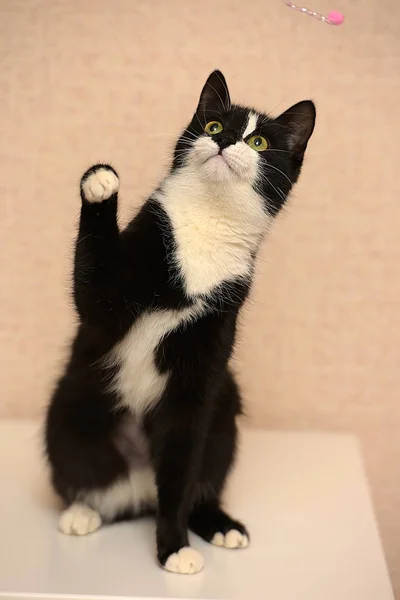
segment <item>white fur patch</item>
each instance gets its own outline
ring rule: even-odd
[[[242,533],[235,529],[232,529],[225,534],[217,532],[212,539],[211,543],[218,546],[228,548],[230,549],[245,548],[248,546],[249,542],[248,536]]]
[[[122,513],[127,510],[132,510],[134,514],[138,514],[143,506],[156,507],[157,499],[157,492],[154,471],[149,467],[147,468],[135,470],[130,473],[129,478],[118,481],[106,489],[88,492],[81,499],[95,509],[106,520],[112,521],[117,515]]]
[[[229,146],[222,151],[222,156],[226,161],[229,167],[243,182],[247,182],[249,186],[254,182],[257,176],[258,163],[259,159],[258,155],[251,149],[247,143],[243,142],[238,142],[235,144]]]
[[[256,175],[255,163],[258,159],[257,154],[241,141],[227,150],[232,161],[249,160],[248,165],[242,169],[244,175],[233,174],[229,180],[219,182],[209,176],[206,169],[198,167],[199,155],[195,152],[193,160],[195,164],[178,169],[173,175],[166,179],[158,198],[170,218],[176,242],[177,262],[183,277],[188,295],[210,294],[219,284],[250,275],[253,263],[253,255],[257,249],[270,220],[264,209],[262,198],[254,191],[246,173]],[[223,160],[221,156],[216,156],[212,145],[217,146],[209,137],[207,143],[201,143],[199,153],[204,163],[206,154],[213,160]]]
[[[160,374],[154,362],[154,353],[160,342],[170,333],[182,325],[186,324],[202,312],[202,303],[197,303],[193,306],[179,311],[175,310],[164,310],[147,312],[138,318],[121,342],[117,344],[106,359],[106,363],[110,366],[119,366],[118,370],[111,384],[111,389],[119,396],[121,405],[129,408],[135,416],[140,416],[160,399],[168,381],[169,373]]]
[[[258,116],[256,113],[252,112],[249,113],[248,121],[247,125],[243,134],[243,139],[244,139],[248,136],[256,129]]]
[[[183,547],[176,553],[170,555],[167,560],[164,566],[166,570],[174,573],[187,574],[194,574],[202,570],[204,563],[202,555],[197,551],[190,547]]]
[[[84,504],[78,503],[74,503],[64,511],[61,514],[58,525],[60,531],[68,535],[86,535],[95,531],[100,528],[102,521],[101,517],[98,512],[89,507]]]
[[[109,169],[104,168],[100,168],[93,173],[89,175],[82,185],[82,190],[87,201],[91,203],[99,203],[109,198],[119,190],[119,180],[115,173]]]

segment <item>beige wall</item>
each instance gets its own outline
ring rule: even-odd
[[[41,414],[66,341],[71,336],[73,319],[69,304],[69,275],[72,243],[79,207],[76,185],[83,168],[99,160],[112,161],[122,176],[122,204],[125,217],[137,207],[160,176],[175,134],[190,116],[205,78],[215,66],[225,71],[234,98],[266,109],[282,110],[294,102],[312,96],[318,104],[318,121],[301,182],[263,251],[253,299],[245,314],[237,363],[253,425],[274,428],[344,429],[356,432],[361,438],[386,550],[396,587],[400,591],[399,461],[400,455],[399,357],[400,337],[400,237],[399,233],[400,201],[398,172],[400,76],[400,4],[395,0],[323,0],[308,0],[316,10],[341,9],[347,14],[346,24],[340,28],[328,27],[287,9],[280,0],[113,0],[0,0],[0,177],[1,199],[0,240],[2,268],[1,303],[1,415],[18,417]]]

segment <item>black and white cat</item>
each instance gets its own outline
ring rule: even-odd
[[[240,394],[228,365],[234,345],[238,313],[249,292],[256,256],[262,239],[299,176],[305,150],[314,127],[315,109],[311,101],[300,102],[276,119],[239,105],[232,105],[224,76],[217,70],[208,78],[193,118],[177,142],[171,170],[126,229],[120,233],[117,222],[118,177],[112,166],[96,165],[85,173],[81,182],[82,207],[75,255],[74,298],[80,321],[66,369],[55,390],[47,413],[45,441],[54,487],[67,505],[59,520],[59,529],[66,534],[84,535],[93,532],[103,524],[155,510],[157,521],[157,556],[162,567],[175,573],[195,573],[203,567],[202,555],[188,545],[188,528],[211,543],[228,548],[245,548],[250,540],[244,525],[227,515],[221,507],[221,492],[234,459],[236,443],[236,418],[241,412]]]

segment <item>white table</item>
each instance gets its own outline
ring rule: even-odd
[[[169,574],[158,568],[155,561],[154,522],[150,519],[111,526],[84,538],[65,536],[57,531],[58,505],[49,487],[40,449],[41,439],[38,425],[31,423],[1,422],[0,428],[0,598],[45,599],[154,598],[301,600],[394,600],[391,589],[357,443],[352,436],[252,431],[243,432],[238,465],[232,477],[227,495],[227,505],[232,514],[247,523],[252,536],[251,546],[245,550],[232,551],[210,546],[193,536],[193,544],[204,553],[205,571],[193,576]]]

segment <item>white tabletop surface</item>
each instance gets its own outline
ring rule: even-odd
[[[0,597],[45,600],[75,598],[176,598],[247,600],[257,599],[284,600],[394,600],[390,584],[357,443],[352,436],[305,433],[243,431],[238,464],[231,479],[226,501],[229,510],[248,525],[252,538],[249,549],[233,551],[210,546],[192,535],[193,545],[204,553],[205,571],[193,576],[174,575],[163,571],[155,563],[154,522],[150,519],[110,526],[84,538],[65,536],[57,531],[58,505],[47,483],[47,474],[41,456],[41,441],[38,424],[1,422],[0,430]]]

